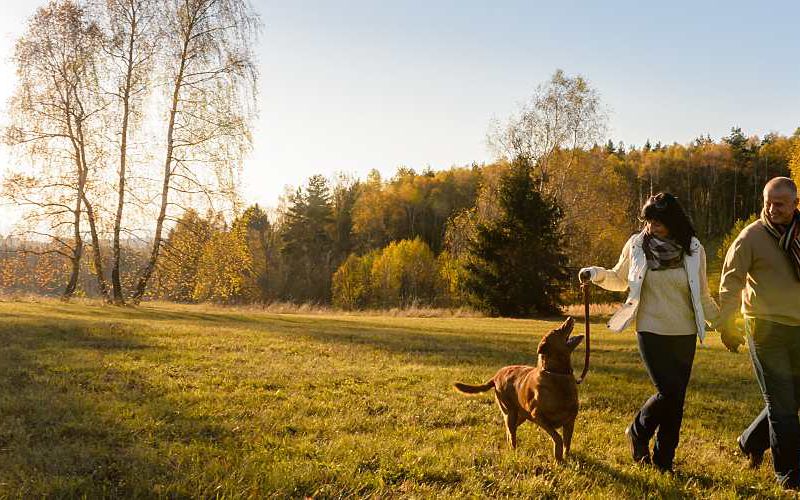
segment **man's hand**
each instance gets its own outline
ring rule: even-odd
[[[745,341],[743,335],[737,328],[735,322],[735,317],[732,317],[720,325],[717,329],[720,334],[722,342],[729,351],[734,353],[738,352],[738,347],[746,342]]]

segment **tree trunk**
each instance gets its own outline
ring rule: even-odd
[[[737,219],[737,206],[738,184],[738,178],[736,164],[734,161],[734,167],[733,172],[734,178],[733,201],[732,210],[733,208],[733,212],[732,222],[735,223]]]
[[[80,232],[81,196],[78,196],[76,202],[74,213],[74,234],[73,236],[75,241],[73,250],[73,254],[71,258],[71,273],[64,291],[62,295],[63,300],[69,299],[74,293],[76,289],[80,270],[80,263],[82,256],[83,244]],[[79,191],[82,191],[82,182],[79,178]]]
[[[120,262],[121,258],[120,241],[121,222],[123,213],[125,193],[127,145],[128,126],[130,111],[130,95],[132,82],[133,64],[133,50],[135,41],[136,19],[134,10],[132,18],[130,36],[128,42],[128,54],[125,84],[123,91],[123,111],[121,131],[120,153],[118,187],[118,200],[113,232],[112,253],[112,266],[111,277],[113,293],[113,302],[117,305],[124,305],[125,301],[122,289],[120,274]]]
[[[155,228],[153,244],[148,261],[141,272],[131,299],[136,305],[140,302],[146,290],[147,284],[155,268],[159,253],[162,237],[163,224],[166,216],[172,171],[172,165],[174,145],[174,135],[175,121],[188,53],[188,48],[193,29],[189,29],[185,35],[178,74],[175,80],[171,105],[167,135],[167,146],[164,164],[164,177],[161,196],[161,205]]]
[[[98,234],[96,228],[95,218],[92,206],[86,198],[85,193],[83,201],[86,208],[87,217],[89,224],[92,242],[93,258],[93,262],[95,269],[99,288],[101,295],[106,303],[110,303],[111,301],[109,294],[107,281],[106,281],[103,269],[102,256]]]
[[[87,217],[89,224],[92,243],[93,257],[94,266],[100,292],[105,302],[109,303],[108,287],[103,270],[101,246],[96,227],[96,221],[94,211],[86,195],[85,183],[89,176],[89,170],[85,148],[85,139],[83,131],[83,119],[77,119],[76,124],[75,131],[77,135],[77,145],[79,152],[79,164],[83,177],[83,188],[81,192],[83,203],[86,208]],[[82,110],[82,105],[79,99],[76,101],[78,105]]]
[[[83,247],[83,243],[80,229],[81,211],[81,207],[84,196],[86,178],[83,166],[82,152],[72,127],[72,119],[71,104],[68,97],[65,101],[65,121],[68,132],[68,136],[73,148],[77,177],[76,196],[73,226],[74,231],[73,236],[75,242],[71,262],[71,273],[64,291],[62,295],[62,299],[67,300],[73,295],[76,289],[79,276]],[[75,118],[78,124],[79,119]]]

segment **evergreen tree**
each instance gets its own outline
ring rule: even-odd
[[[324,176],[316,175],[309,178],[305,192],[299,189],[290,201],[291,205],[286,215],[286,224],[283,236],[284,246],[282,252],[288,272],[287,293],[291,300],[300,301],[310,300],[318,302],[328,302],[330,294],[330,282],[332,271],[333,244],[332,231],[332,211],[330,191]]]
[[[559,288],[566,276],[564,267],[566,260],[558,227],[562,212],[555,203],[544,198],[537,189],[530,164],[523,160],[516,160],[501,180],[498,193],[499,217],[478,225],[474,236],[469,244],[470,259],[466,267],[468,272],[466,286],[479,305],[494,315],[513,316],[530,316],[536,314],[557,314],[560,305]]]
[[[746,181],[747,177],[754,179],[756,177],[752,175],[753,167],[752,162],[755,155],[754,149],[750,146],[749,139],[743,133],[741,127],[733,127],[729,136],[723,138],[723,141],[727,143],[730,147],[732,157],[733,175],[732,212],[734,221],[739,219],[741,213],[751,213],[757,210],[759,203],[753,202],[748,206],[747,186]],[[756,196],[758,193],[759,189],[755,188]],[[741,183],[739,177],[744,177]]]
[[[361,190],[361,182],[340,174],[333,189],[332,202],[333,238],[335,267],[345,260],[354,248],[355,244],[353,233],[353,210]]]

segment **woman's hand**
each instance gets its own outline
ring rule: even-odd
[[[579,280],[582,282],[586,282],[590,281],[595,278],[596,274],[596,270],[590,267],[584,267],[579,272]]]

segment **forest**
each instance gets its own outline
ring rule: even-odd
[[[736,223],[760,211],[762,186],[771,177],[790,174],[793,153],[798,150],[799,135],[752,137],[735,128],[719,142],[702,137],[687,145],[646,144],[638,148],[612,144],[558,153],[552,162],[557,173],[540,187],[525,180],[537,178],[533,168],[525,164],[526,175],[514,177],[514,163],[504,159],[490,164],[461,166],[439,171],[399,168],[393,177],[383,180],[376,169],[363,180],[345,176],[328,179],[318,174],[284,197],[276,210],[253,205],[231,220],[211,211],[185,210],[163,241],[163,252],[145,297],[179,302],[268,303],[276,301],[327,304],[346,309],[407,307],[413,305],[487,308],[480,291],[487,288],[474,280],[478,229],[511,224],[507,218],[514,210],[522,225],[532,227],[549,217],[554,224],[551,245],[560,249],[558,265],[565,272],[553,274],[559,295],[552,300],[553,305],[575,300],[574,269],[588,264],[613,265],[626,238],[640,227],[637,211],[648,196],[661,190],[675,194],[688,211],[711,260],[710,273],[718,266],[720,244]],[[40,241],[38,252],[13,251],[30,245],[7,237],[2,265],[2,288],[7,291],[59,294],[70,270],[67,260],[42,251],[48,246]],[[147,259],[147,245],[130,243],[124,246],[122,281],[132,287],[138,267]],[[518,204],[503,202],[503,192],[517,184],[531,192],[543,192],[544,205],[527,211]],[[541,252],[529,251],[513,257],[505,256],[498,265],[522,277],[527,268],[542,268]],[[79,290],[87,296],[99,296],[95,268],[87,261],[80,276]],[[496,313],[528,315],[548,311],[548,305],[499,308]],[[506,243],[531,248],[531,240]],[[541,226],[529,239],[542,239]],[[558,211],[547,215],[548,204]]]

